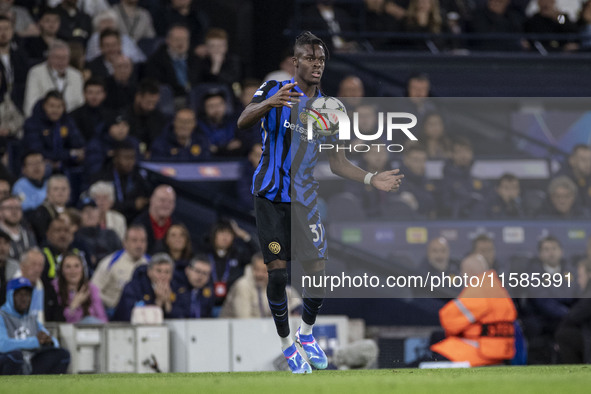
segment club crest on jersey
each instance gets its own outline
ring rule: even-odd
[[[268,247],[272,254],[277,254],[281,251],[281,247],[279,243],[274,241],[270,243],[269,243]]]

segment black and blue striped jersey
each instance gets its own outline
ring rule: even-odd
[[[318,159],[319,151],[318,147],[320,143],[333,143],[337,140],[335,136],[325,137],[314,134],[314,140],[308,141],[307,136],[307,125],[301,121],[299,116],[300,108],[304,108],[309,97],[302,96],[299,103],[295,103],[292,108],[285,106],[271,109],[261,121],[261,129],[263,145],[263,151],[261,159],[253,176],[252,193],[257,196],[262,197],[274,202],[298,202],[310,208],[316,204],[318,184],[313,175],[314,169]],[[255,93],[251,103],[259,103],[274,95],[282,86],[295,82],[294,79],[283,81],[266,81]],[[303,93],[300,88],[296,85],[293,90]],[[315,98],[323,96],[319,90]]]

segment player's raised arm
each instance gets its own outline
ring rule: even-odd
[[[289,83],[280,88],[275,94],[260,103],[252,102],[247,106],[238,119],[237,124],[240,129],[245,129],[253,126],[268,112],[273,108],[286,106],[291,108],[293,103],[301,101],[297,98],[303,95],[301,93],[290,90],[298,83]]]
[[[378,173],[374,175],[358,167],[352,163],[346,158],[344,150],[330,150],[329,157],[330,168],[333,173],[342,177],[363,183],[370,184],[378,190],[387,191],[395,191],[399,188],[404,175],[399,173],[398,169]]]

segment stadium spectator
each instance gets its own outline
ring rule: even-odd
[[[116,13],[112,10],[108,10],[96,16],[93,20],[94,32],[90,38],[86,47],[86,53],[85,58],[87,61],[91,61],[101,55],[100,41],[100,37],[103,32],[107,30],[112,30],[118,32],[120,39],[120,49],[121,53],[131,59],[135,63],[142,63],[146,61],[146,57],[132,38],[125,34],[121,34]]]
[[[209,259],[213,263],[212,276],[214,290],[216,310],[214,310],[214,315],[219,314],[219,310],[232,286],[238,278],[242,277],[244,270],[244,266],[250,262],[252,255],[258,251],[257,243],[253,239],[250,234],[241,228],[234,221],[230,222],[226,220],[220,220],[212,225],[209,236],[209,244],[202,249],[207,250]]]
[[[37,316],[38,321],[43,322],[45,321],[45,315],[44,311],[45,307],[45,291],[43,283],[41,279],[45,264],[45,257],[38,247],[32,247],[23,254],[20,259],[19,270],[15,275],[15,277],[23,277],[28,279],[34,286],[32,303],[30,309],[30,314]],[[49,289],[49,293],[53,293],[53,289]]]
[[[471,142],[464,138],[460,137],[454,140],[452,147],[452,155],[450,160],[446,161],[443,171],[443,178],[441,184],[441,197],[440,201],[441,205],[441,216],[456,218],[466,218],[470,216],[475,206],[483,201],[483,181],[472,176],[471,171],[473,164],[473,150]]]
[[[516,36],[523,31],[522,22],[523,24],[522,16],[510,6],[510,0],[487,0],[486,5],[475,10],[468,28],[468,32],[481,33],[514,33]],[[498,50],[502,51],[513,50],[520,50],[525,48],[527,43],[517,37],[514,39],[484,39],[476,41],[472,41],[475,48],[483,50]]]
[[[176,286],[172,281],[174,270],[174,263],[170,257],[164,253],[158,253],[152,257],[148,264],[139,266],[135,271],[132,278],[125,286],[115,312],[113,320],[130,322],[133,308],[148,305],[155,305],[163,309],[164,318],[182,318],[183,314],[179,307]]]
[[[282,52],[281,61],[279,65],[279,69],[272,71],[266,75],[262,80],[267,81],[273,80],[280,81],[290,80],[295,74],[295,69],[293,59],[293,51],[290,47]],[[248,98],[248,102],[243,106],[245,106],[249,103],[253,96],[252,95]],[[259,82],[258,86],[262,85]]]
[[[0,229],[10,236],[9,256],[14,259],[19,260],[26,250],[37,245],[36,239],[33,233],[29,228],[28,224],[23,221],[23,211],[20,197],[13,195],[0,200],[0,214],[1,218],[0,225]]]
[[[497,260],[497,257],[494,240],[489,235],[485,234],[481,234],[472,240],[472,247],[470,253],[480,255],[485,259],[488,265],[489,269],[494,269],[498,273],[505,273],[509,271],[507,265],[503,262]]]
[[[305,30],[329,32],[330,38],[327,42],[328,50],[345,51],[354,51],[357,47],[356,41],[348,41],[343,37],[343,33],[347,33],[355,31],[357,27],[355,21],[340,5],[335,5],[331,0],[318,0],[315,4],[303,9],[300,18],[301,29]]]
[[[410,0],[406,13],[401,26],[402,31],[409,33],[425,33],[438,34],[447,30],[447,27],[442,18],[440,9],[439,0]],[[427,40],[423,39],[417,40],[412,40],[402,44],[411,49],[419,49],[432,50],[432,45],[442,49],[446,41],[435,38],[430,38]]]
[[[581,36],[581,50],[588,51],[591,47],[591,1],[585,1],[582,5],[580,10],[578,22],[577,22]]]
[[[348,183],[348,190],[356,196],[360,201],[366,215],[369,218],[377,219],[383,217],[386,213],[391,211],[391,201],[387,192],[379,190],[369,185],[358,183]],[[373,145],[370,150],[360,156],[363,168],[372,173],[386,171],[391,169],[389,161],[389,154],[387,150]]]
[[[568,162],[563,165],[557,175],[564,175],[570,178],[574,182],[578,189],[578,198],[580,203],[586,207],[591,208],[591,148],[589,145],[577,144],[572,150],[568,158]]]
[[[190,260],[184,269],[175,272],[175,279],[178,290],[178,306],[181,311],[183,318],[207,318],[212,317],[212,311],[214,304],[214,296],[211,282],[211,272],[212,268],[211,263],[206,255],[198,255]]]
[[[21,198],[23,210],[28,211],[33,210],[40,206],[46,198],[47,190],[47,182],[45,179],[45,172],[46,168],[43,154],[37,151],[26,151],[21,158],[22,165],[21,169],[22,175],[15,183],[13,187],[13,193]]]
[[[159,13],[159,18],[155,19],[155,26],[158,36],[165,36],[172,26],[181,24],[189,27],[190,39],[190,47],[194,48],[204,42],[204,37],[208,27],[208,18],[202,10],[200,10],[198,4],[193,2],[193,0],[171,0],[170,3],[165,5],[161,2],[162,6]]]
[[[31,225],[36,238],[39,244],[42,244],[45,239],[45,235],[51,221],[65,211],[66,205],[70,199],[70,194],[71,190],[69,180],[63,175],[52,175],[47,182],[47,196],[45,201],[36,209],[27,213],[27,220]]]
[[[565,34],[576,34],[579,30],[575,23],[570,21],[568,14],[564,13],[556,8],[556,0],[538,0],[537,3],[539,8],[539,12],[527,19],[524,26],[526,33],[541,33],[558,35]],[[560,50],[567,51],[575,51],[579,49],[579,44],[573,40],[565,40],[554,39],[550,40],[538,40],[547,50],[554,51]]]
[[[109,0],[77,0],[78,8],[92,18],[98,14],[103,12],[109,9]],[[48,7],[55,7],[64,0],[46,0]]]
[[[498,180],[494,191],[491,195],[475,208],[472,217],[478,218],[499,219],[523,219],[525,216],[525,212],[520,195],[520,183],[518,178],[514,174],[504,173]]]
[[[70,355],[68,351],[60,347],[56,339],[50,336],[47,330],[30,311],[33,291],[33,286],[27,278],[15,278],[8,283],[6,296],[7,300],[0,310],[1,323],[0,332],[0,374],[5,375],[36,374],[65,374],[70,361]],[[22,353],[27,351],[27,357]],[[33,357],[28,357],[31,352]]]
[[[141,226],[133,225],[127,228],[122,249],[107,256],[100,261],[90,281],[97,286],[100,291],[100,296],[105,307],[109,317],[113,316],[116,307],[118,303],[125,284],[131,279],[134,271],[141,265],[147,264],[148,258],[146,254],[147,246],[147,238],[145,229]]]
[[[175,272],[182,272],[188,266],[190,261],[193,256],[193,251],[190,234],[186,226],[181,223],[177,223],[170,226],[164,237],[162,251],[168,254],[173,260],[175,264]]]
[[[455,260],[451,259],[451,253],[448,241],[442,237],[431,239],[427,245],[427,254],[418,267],[418,271],[423,275],[429,273],[436,275],[443,273],[452,276],[459,274],[459,263]]]
[[[140,153],[145,154],[150,151],[152,143],[161,133],[168,121],[167,117],[157,108],[160,97],[159,87],[156,80],[145,79],[139,83],[134,99],[128,108],[125,112],[125,116],[129,120],[130,128],[130,135],[134,137],[140,141]]]
[[[348,75],[341,80],[338,87],[337,96],[344,99],[345,103],[344,104],[348,106],[356,107],[362,103],[362,97],[365,97],[365,88],[362,80],[358,77],[354,75]]]
[[[173,188],[168,185],[159,185],[153,192],[150,198],[148,209],[138,216],[134,221],[135,224],[143,225],[147,232],[148,246],[148,253],[152,254],[156,251],[162,249],[162,243],[165,235],[168,230],[173,224],[182,223],[178,216],[174,213],[176,204],[176,194]]]
[[[435,218],[436,214],[436,203],[434,197],[436,191],[435,184],[426,177],[426,168],[427,154],[425,148],[421,145],[415,143],[407,145],[403,151],[401,171],[405,176],[404,186],[400,192],[400,197],[415,211],[426,218]]]
[[[105,108],[104,103],[106,96],[106,92],[104,82],[100,79],[92,77],[85,82],[84,87],[84,104],[70,113],[70,117],[73,119],[86,142],[87,142],[98,136],[103,128],[106,119],[112,116],[109,110]]]
[[[214,155],[223,156],[230,156],[242,154],[243,143],[240,139],[236,137],[237,130],[236,120],[234,116],[228,113],[227,98],[221,90],[214,89],[203,96],[202,111],[203,116],[200,117],[200,127],[207,137],[210,144],[210,150]]]
[[[409,99],[403,103],[408,107],[408,111],[416,116],[420,123],[426,116],[426,115],[432,112],[436,109],[435,105],[429,98],[431,95],[431,83],[429,75],[422,73],[417,73],[411,75],[408,79],[406,85],[406,95]]]
[[[2,100],[7,101],[11,100],[18,109],[22,111],[23,105],[23,96],[29,65],[26,55],[18,46],[12,44],[14,35],[13,26],[10,19],[0,14],[0,73],[0,95]]]
[[[30,116],[36,103],[46,95],[48,91],[56,90],[62,94],[64,98],[67,111],[72,111],[84,103],[83,92],[83,81],[82,74],[77,70],[69,65],[70,61],[70,48],[66,43],[60,40],[55,40],[50,47],[47,61],[32,67],[28,73],[24,98],[23,109],[25,116]]]
[[[106,79],[105,86],[106,84],[107,97],[105,101],[105,106],[113,110],[118,110],[125,107],[133,101],[137,87],[136,77],[133,65],[130,59],[123,55],[117,55],[113,61],[113,74]]]
[[[488,280],[481,286],[474,286],[469,282],[457,298],[447,303],[439,312],[440,322],[445,331],[446,338],[430,347],[436,360],[441,358],[455,362],[468,361],[471,367],[500,364],[512,359],[515,353],[514,324],[517,317],[517,312],[511,298],[499,280],[495,271],[490,269],[482,257],[478,255],[470,255],[461,262],[461,273],[473,276],[491,275],[495,279],[491,284]]]
[[[23,130],[24,118],[22,114],[10,97],[8,92],[1,83],[5,82],[0,78],[0,156],[10,167],[10,143],[15,140],[20,141],[23,135]],[[9,172],[4,163],[0,167],[0,177],[5,179],[9,177]]]
[[[209,150],[209,142],[203,131],[199,128],[195,114],[191,109],[182,109],[176,112],[174,120],[154,142],[152,146],[151,157],[152,161],[171,161],[188,162],[203,161],[208,159],[210,155]]]
[[[387,12],[387,5],[391,2],[384,0],[365,0],[365,24],[364,31],[385,33],[399,31],[401,30],[399,18],[396,18]],[[392,44],[389,39],[381,38],[375,38],[370,40],[370,42],[374,48],[379,50],[392,49]]]
[[[112,209],[115,201],[115,189],[112,183],[108,182],[100,181],[91,185],[88,192],[89,197],[95,201],[99,210],[99,226],[103,229],[109,229],[114,230],[122,242],[125,236],[127,226],[125,217],[120,213]]]
[[[19,263],[9,256],[10,250],[10,244],[12,240],[9,234],[0,229],[0,304],[4,304],[6,300],[5,295],[6,284],[15,276],[19,269]]]
[[[589,346],[591,339],[591,282],[589,279],[591,276],[591,260],[587,259],[583,259],[578,263],[577,272],[577,279],[579,292],[577,300],[567,314],[563,317],[557,330],[555,336],[558,347],[559,362],[565,364],[572,364],[587,363],[591,362],[591,349]]]
[[[271,312],[268,303],[266,290],[268,282],[268,276],[267,269],[262,254],[259,252],[252,256],[251,262],[245,267],[243,276],[239,278],[229,291],[220,313],[220,317],[225,318],[256,318],[271,317]],[[301,298],[291,286],[287,286],[286,290],[288,303],[288,310],[290,314],[301,314],[302,304]]]
[[[88,197],[81,200],[80,207],[80,211],[81,221],[80,226],[76,233],[76,237],[82,240],[86,247],[88,254],[86,257],[90,269],[92,273],[100,260],[113,252],[122,248],[121,241],[116,233],[112,230],[108,229],[104,229],[100,227],[100,211],[95,202]]]
[[[247,159],[242,161],[241,164],[240,176],[236,183],[236,194],[242,208],[249,212],[252,212],[254,208],[254,203],[253,196],[251,191],[253,175],[259,164],[262,154],[262,144],[257,142],[257,143],[252,144],[248,154]]]
[[[199,67],[201,71],[200,81],[223,84],[227,85],[231,88],[234,83],[238,83],[242,77],[242,70],[240,58],[236,55],[228,52],[228,35],[225,30],[218,28],[212,28],[207,33],[205,37],[206,56],[200,59]]]
[[[558,239],[550,235],[541,239],[538,243],[538,255],[530,262],[527,273],[537,273],[541,279],[543,274],[553,275],[557,274],[563,278],[559,286],[541,287],[527,287],[527,303],[524,312],[524,333],[528,341],[528,364],[549,364],[555,361],[554,337],[560,321],[566,316],[575,300],[576,288],[573,268],[563,257],[563,249]]]
[[[166,42],[162,44],[148,60],[146,64],[145,76],[149,78],[153,78],[157,80],[161,83],[171,87],[175,97],[184,99],[191,89],[199,83],[200,72],[198,66],[199,62],[197,57],[190,49],[190,42],[189,31],[187,27],[180,25],[173,25],[169,30],[166,36]]]
[[[29,58],[35,62],[35,63],[44,61],[48,56],[49,47],[57,40],[57,33],[60,27],[60,14],[54,9],[49,8],[45,10],[38,22],[40,33],[40,35],[35,37],[30,37],[25,41],[24,46]]]
[[[74,122],[66,113],[65,102],[61,94],[56,91],[49,91],[42,100],[35,105],[32,115],[26,121],[24,125],[24,132],[23,147],[27,150],[33,150],[41,152],[50,165],[52,170],[66,172],[71,168],[81,165],[84,159],[84,140]]]
[[[100,55],[95,58],[88,63],[87,62],[87,67],[91,72],[93,77],[96,77],[105,79],[113,74],[114,62],[116,56],[122,55],[121,44],[121,38],[119,34],[116,30],[106,29],[101,32],[99,37]]]
[[[0,0],[0,13],[11,21],[15,32],[18,36],[23,37],[35,36],[39,35],[39,29],[27,9],[19,5],[14,5],[14,0]]]
[[[115,198],[114,209],[124,215],[129,223],[132,220],[144,209],[148,202],[149,186],[147,182],[140,173],[137,164],[137,147],[132,143],[128,141],[122,141],[115,147],[112,160],[113,164],[112,168],[108,168],[99,173],[93,181],[105,181],[110,182],[114,185],[115,191]]]
[[[575,183],[569,177],[562,175],[551,180],[548,186],[548,195],[546,200],[536,215],[537,218],[552,219],[584,219],[589,217],[589,210],[578,203],[577,198],[578,189]]]
[[[448,159],[451,157],[452,149],[452,144],[449,138],[446,134],[444,121],[440,114],[435,112],[433,112],[425,115],[422,121],[422,131],[420,139],[421,143],[425,146],[428,158],[429,160],[444,159]]]
[[[138,6],[138,0],[122,0],[119,4],[115,4],[112,9],[117,15],[119,25],[122,33],[127,35],[137,42],[143,39],[147,39],[154,38],[156,34],[154,28],[151,15],[145,8]]]
[[[92,32],[92,25],[90,16],[83,11],[78,5],[78,0],[63,0],[56,8],[56,9],[60,16],[60,27],[58,31],[58,37],[65,41],[77,41],[85,45],[90,37]]]
[[[135,147],[137,153],[139,153],[139,142],[134,138],[129,135],[129,125],[127,121],[123,116],[119,115],[106,121],[101,134],[89,141],[86,147],[85,170],[89,178],[91,178],[101,171],[112,168],[112,160],[115,148],[124,141]]]
[[[100,291],[93,283],[89,282],[84,270],[83,262],[78,254],[70,253],[64,256],[58,277],[52,283],[54,289],[57,294],[57,299],[63,310],[64,318],[67,323],[80,324],[97,324],[104,323],[108,321],[100,296]]]

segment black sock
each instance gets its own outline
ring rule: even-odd
[[[284,338],[288,336],[290,332],[289,325],[289,317],[287,303],[286,287],[288,279],[287,269],[275,269],[268,272],[269,279],[267,287],[267,296],[269,305],[276,327],[278,335]]]

